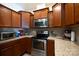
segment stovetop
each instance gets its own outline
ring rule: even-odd
[[[43,40],[47,40],[48,37],[32,37],[33,39],[37,39],[38,41],[38,39]]]
[[[47,39],[49,35],[47,34],[38,34],[34,37],[32,38],[34,39],[38,39],[47,40]]]

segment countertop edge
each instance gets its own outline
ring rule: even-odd
[[[15,40],[21,39],[24,38],[32,38],[34,36],[29,36],[25,35],[27,36],[22,36],[10,39],[2,41],[0,41],[0,44],[8,42]]]

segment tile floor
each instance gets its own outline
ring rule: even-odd
[[[22,56],[46,56],[46,53],[44,51],[33,49],[31,54],[28,54],[26,53]]]
[[[22,56],[31,56],[31,55],[26,53]]]

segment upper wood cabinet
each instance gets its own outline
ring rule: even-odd
[[[39,19],[48,17],[48,13],[49,9],[47,8],[43,8],[45,9],[42,9],[34,11],[34,19]]]
[[[63,4],[56,4],[52,7],[53,11],[53,15],[52,18],[53,16],[52,24],[53,22],[53,27],[60,27],[72,25],[74,24],[74,4],[72,3],[65,3]]]
[[[34,15],[31,15],[31,20],[30,27],[33,28],[34,27],[33,25],[34,21],[33,23],[34,17]]]
[[[75,4],[75,22],[76,24],[79,23],[79,3],[75,3],[74,6]]]
[[[10,27],[11,27],[11,10],[7,8],[2,5],[0,5],[0,26],[3,27],[7,27],[5,26]]]
[[[68,25],[73,25],[74,23],[74,4],[72,3],[66,3],[65,6],[65,19],[64,23],[65,21],[65,26]]]
[[[30,22],[31,18],[31,13],[29,12],[23,11],[19,11],[19,12],[21,15],[22,23],[22,27],[25,28],[30,28],[30,24],[31,20]]]
[[[18,13],[14,11],[12,11],[12,27],[21,27],[21,15]]]
[[[53,27],[58,27],[62,26],[62,23],[64,19],[61,17],[64,17],[63,13],[64,15],[63,10],[64,12],[63,7],[63,5],[61,4],[57,4],[52,7],[53,11],[53,15],[52,18],[53,16],[52,24],[53,22]]]
[[[49,27],[53,27],[53,11],[49,11],[48,16],[49,23]]]
[[[0,4],[0,27],[20,27],[21,25],[20,26],[21,22],[20,20],[22,20],[20,18],[20,14],[13,10],[4,6]]]

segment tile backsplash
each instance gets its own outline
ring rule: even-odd
[[[51,32],[49,28],[50,34],[50,36],[56,35],[57,36],[63,36],[64,32],[64,28],[53,28],[55,29],[51,29]]]
[[[50,28],[52,29],[48,28],[43,28],[45,29],[33,29],[29,30],[32,32],[33,31],[42,31],[40,30],[45,31],[49,31],[49,35],[52,36],[56,35],[57,36],[63,36],[64,30],[64,28]]]
[[[20,29],[22,28],[0,28],[0,32],[16,32]]]
[[[39,30],[44,30],[42,31],[47,30],[48,30],[51,37],[52,36],[63,36],[64,32],[64,30],[67,28],[53,28],[49,29],[51,28],[41,29],[30,29],[26,28],[24,29],[25,33],[28,33],[29,35],[32,34],[34,35],[34,30],[35,32]],[[72,27],[69,29],[73,29],[71,30],[75,31],[76,35],[76,42],[79,42],[79,25],[77,26]],[[6,31],[9,32],[15,32],[19,30],[20,29],[22,28],[0,28],[0,32]]]

